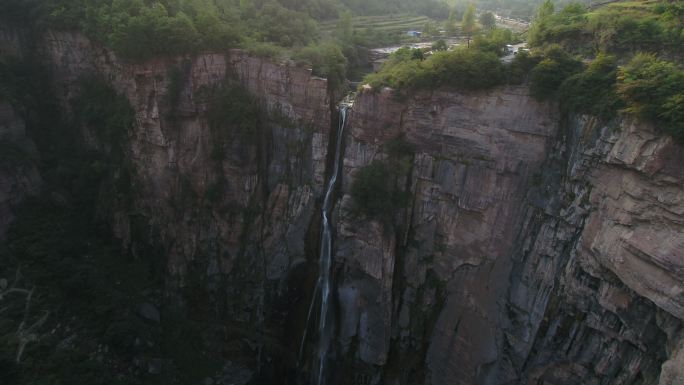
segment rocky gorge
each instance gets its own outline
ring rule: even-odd
[[[202,338],[219,359],[242,368],[228,372],[239,380],[244,369],[254,374],[254,383],[307,383],[312,361],[296,362],[317,277],[321,226],[320,211],[338,140],[343,142],[342,167],[332,215],[333,339],[327,384],[680,384],[684,379],[684,148],[649,124],[625,116],[606,123],[592,117],[562,113],[556,104],[532,99],[526,86],[507,86],[484,92],[432,91],[404,97],[389,89],[360,91],[348,116],[346,136],[337,138],[339,92],[304,68],[250,56],[243,51],[128,63],[79,34],[49,31],[30,47],[24,30],[4,26],[0,30],[0,57],[29,57],[45,66],[57,104],[69,115],[84,79],[100,78],[131,104],[136,124],[120,137],[121,162],[109,178],[115,180],[127,169],[130,192],[105,198],[114,181],[101,184],[98,215],[106,220],[117,243],[135,259],[160,259],[161,294],[152,300],[164,319],[167,308],[182,308],[187,317],[208,320]],[[0,240],[26,198],[45,190],[40,173],[40,138],[26,126],[19,108],[3,101],[0,105],[0,134],[33,156],[22,162],[3,162],[0,168]],[[383,218],[356,211],[351,187],[363,168],[382,161],[394,170],[392,185],[405,199]],[[245,93],[238,98],[253,100],[254,124],[246,131],[238,121],[216,109],[212,102],[225,84]],[[85,123],[77,135],[90,151],[111,154],[113,147]],[[306,358],[314,355],[311,341],[302,350]],[[398,156],[393,147],[406,149]]]

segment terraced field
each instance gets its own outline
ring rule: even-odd
[[[425,16],[418,16],[406,14],[399,14],[395,15],[369,16],[353,17],[353,25],[355,29],[360,30],[374,29],[375,30],[388,33],[399,33],[411,30],[422,30],[423,26],[432,19]],[[332,32],[336,27],[338,22],[334,20],[321,23],[320,26],[321,30],[326,33]]]

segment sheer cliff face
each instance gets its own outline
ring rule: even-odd
[[[528,382],[573,383],[658,383],[661,362],[670,356],[670,361],[663,365],[660,384],[671,384],[673,378],[682,378],[675,368],[681,361],[681,315],[677,314],[677,304],[681,299],[681,278],[676,276],[682,265],[682,170],[674,165],[681,162],[683,149],[669,138],[655,135],[653,129],[647,125],[626,120],[613,127],[602,127],[589,119],[570,120],[562,138],[565,148],[560,159],[563,172],[555,198],[561,198],[557,207],[548,203],[530,210],[529,223],[519,254],[522,262],[513,277],[509,300],[515,312],[507,341],[515,348],[514,362],[526,359],[524,377]]]
[[[657,384],[662,362],[671,357],[663,367],[660,384],[669,384],[681,377],[681,323],[683,231],[682,147],[645,124],[625,119],[606,128],[587,118],[560,118],[550,106],[535,103],[523,88],[508,88],[484,94],[433,93],[398,102],[388,93],[361,95],[356,104],[345,158],[347,190],[359,167],[386,156],[382,145],[400,134],[417,149],[406,185],[413,202],[389,224],[347,215],[352,202],[346,195],[339,208],[337,260],[341,263],[338,284],[340,288],[342,347],[357,341],[357,367],[373,372],[372,365],[383,365],[388,383],[473,384],[533,383],[564,384]],[[418,359],[415,352],[424,352],[424,358]]]
[[[483,365],[498,361],[506,315],[501,308],[513,262],[512,252],[522,224],[525,195],[533,176],[540,170],[557,130],[557,119],[551,107],[532,101],[524,87],[498,90],[487,94],[432,93],[398,103],[390,92],[361,94],[355,107],[345,161],[349,177],[344,181],[347,188],[360,167],[383,155],[383,143],[401,135],[414,146],[416,152],[406,185],[412,197],[411,205],[390,225],[344,215],[352,202],[345,198],[340,206],[337,259],[346,265],[340,282],[342,309],[358,308],[357,313],[344,312],[342,329],[347,337],[358,337],[360,359],[368,364],[383,365],[394,360],[401,373],[387,373],[401,383],[423,380],[418,378],[401,378],[422,365],[427,365],[426,382],[439,384],[457,381],[464,383],[484,383]],[[414,351],[425,351],[425,362],[412,363]]]
[[[273,64],[263,60],[249,57],[237,50],[226,55],[208,54],[185,60],[160,60],[138,65],[121,63],[109,52],[94,46],[80,35],[54,33],[47,36],[45,45],[61,98],[66,104],[78,91],[78,80],[92,72],[109,80],[115,89],[129,99],[136,112],[136,128],[128,134],[127,154],[135,166],[136,208],[144,215],[143,221],[157,237],[156,242],[165,249],[171,275],[182,277],[188,272],[188,265],[203,257],[204,275],[230,274],[239,257],[254,253],[266,253],[266,273],[270,279],[279,279],[293,262],[304,257],[303,243],[315,197],[323,184],[330,118],[326,80],[311,77],[307,70]],[[231,139],[221,142],[210,128],[207,117],[208,100],[200,95],[206,90],[226,82],[237,82],[258,98],[263,115],[256,137],[245,138],[236,132],[228,133]],[[131,242],[131,212],[115,212],[115,228],[126,244]],[[218,184],[219,195],[210,202],[207,197],[207,190]],[[217,161],[212,153],[218,145],[226,158]],[[246,219],[248,206],[259,207],[260,212]],[[172,92],[176,93],[174,102],[168,101]],[[225,129],[239,131],[235,126]]]
[[[235,327],[228,330],[227,354],[247,355],[246,360],[256,369],[258,360],[271,360],[271,365],[294,366],[295,349],[288,346],[302,330],[285,331],[295,307],[306,306],[308,285],[315,273],[316,260],[306,264],[309,239],[315,239],[316,206],[325,178],[331,113],[326,80],[312,77],[309,70],[270,62],[248,56],[237,50],[224,55],[208,54],[190,58],[156,60],[138,64],[128,64],[78,34],[47,33],[36,54],[51,73],[56,94],[67,115],[83,80],[94,76],[105,80],[128,99],[135,112],[136,127],[123,134],[123,157],[131,168],[132,199],[121,199],[110,202],[100,211],[109,217],[115,237],[138,258],[162,258],[167,269],[165,282],[168,304],[185,306],[196,317],[209,317],[218,326],[227,321]],[[213,128],[209,121],[210,90],[225,84],[238,84],[255,98],[259,114],[254,132],[246,134],[229,123]],[[85,127],[82,134],[91,149],[108,151],[108,143],[99,142],[95,127]],[[273,364],[272,354],[278,355],[278,362]]]
[[[334,213],[334,265],[336,334],[334,362],[340,374],[337,381],[346,384],[678,384],[684,376],[684,258],[684,149],[642,122],[623,120],[606,127],[585,117],[561,117],[553,105],[535,102],[521,86],[480,93],[433,92],[400,99],[390,91],[360,93],[353,107],[346,136],[341,189]],[[188,306],[236,329],[234,345],[250,345],[239,353],[279,358],[285,367],[293,365],[316,270],[319,209],[330,149],[331,105],[325,80],[311,77],[309,71],[249,57],[242,52],[128,65],[77,34],[48,33],[40,54],[52,72],[57,94],[66,111],[82,77],[94,74],[104,78],[129,99],[136,113],[136,127],[125,135],[124,153],[134,169],[133,200],[105,208],[117,237],[140,258],[148,258],[150,249],[160,250],[167,267],[167,292],[171,299],[189,285],[199,285],[204,300]],[[399,175],[396,185],[410,197],[409,204],[381,222],[354,212],[349,188],[363,166],[388,157],[388,143],[400,137],[414,148],[409,167]],[[248,137],[233,131],[225,141],[208,124],[206,89],[227,82],[242,84],[259,102],[261,112],[256,136]],[[39,184],[36,168],[0,167],[0,235],[8,222],[5,212]],[[0,129],[19,133],[22,122],[11,108],[0,106]],[[106,149],[87,128],[82,134],[94,149]],[[4,35],[0,48],[21,46],[16,35]],[[214,157],[218,145],[225,157]]]

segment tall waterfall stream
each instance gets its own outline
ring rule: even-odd
[[[314,382],[319,385],[324,385],[325,381],[326,362],[332,338],[331,327],[331,320],[329,319],[330,305],[332,297],[332,279],[331,275],[332,261],[332,227],[330,216],[333,204],[333,197],[341,167],[342,145],[344,138],[344,132],[347,122],[348,112],[352,105],[351,101],[344,101],[339,106],[339,119],[334,158],[334,163],[331,175],[326,187],[322,210],[322,224],[321,247],[319,263],[319,277],[312,298],[307,317],[306,328],[302,337],[299,356],[299,361],[301,362],[307,336],[308,326],[319,294],[320,292],[320,311],[317,332],[318,332],[317,365]]]

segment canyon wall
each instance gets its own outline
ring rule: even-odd
[[[387,158],[390,139],[400,137],[413,146],[415,154],[405,185],[412,201],[389,223],[354,214],[352,198],[346,193],[339,208],[337,253],[342,349],[354,341],[351,364],[372,384],[374,369],[382,365],[384,383],[469,384],[681,384],[681,329],[682,271],[684,250],[682,172],[683,148],[648,125],[626,118],[605,126],[588,117],[561,117],[552,106],[535,102],[523,86],[473,94],[435,92],[401,100],[388,89],[380,93],[364,92],[355,105],[352,131],[347,144],[345,189],[348,194],[358,171],[373,160]]]
[[[205,54],[192,57],[153,60],[140,64],[128,63],[77,33],[48,32],[34,48],[21,44],[21,32],[2,31],[3,43],[3,57],[19,57],[27,50],[50,73],[51,86],[67,119],[84,82],[104,81],[127,98],[134,110],[135,124],[130,131],[121,133],[123,163],[113,178],[130,172],[130,197],[106,191],[112,184],[103,185],[102,195],[108,197],[99,211],[110,221],[115,238],[138,259],[161,259],[166,292],[158,307],[183,306],[195,317],[212,319],[218,330],[226,330],[225,321],[231,325],[216,350],[228,350],[227,356],[248,356],[244,364],[255,368],[274,354],[281,360],[271,365],[294,368],[296,351],[287,345],[296,343],[301,329],[290,335],[286,329],[293,307],[308,307],[310,285],[315,278],[318,257],[307,248],[316,249],[318,212],[316,208],[325,177],[332,110],[326,80],[311,75],[311,70],[252,57],[237,49],[224,54]],[[209,117],[217,88],[231,86],[253,100],[259,115],[251,133],[229,122],[214,128]],[[0,175],[0,210],[5,212],[20,202],[20,180],[37,177],[35,167],[27,177],[23,168],[13,167]],[[81,135],[91,150],[109,153],[114,150],[96,131],[101,128],[84,126]],[[0,122],[20,126],[22,121],[14,122],[11,107],[2,105]],[[12,217],[3,214],[0,232],[5,230]]]
[[[68,102],[78,93],[79,81],[90,74],[108,79],[116,90],[126,96],[135,110],[136,123],[133,132],[127,133],[126,155],[130,158],[136,171],[134,186],[137,198],[133,209],[126,212],[115,212],[115,229],[126,245],[130,242],[132,211],[141,210],[150,228],[159,231],[157,242],[165,248],[170,275],[182,277],[197,258],[206,258],[207,276],[230,273],[244,247],[265,248],[267,275],[277,280],[296,259],[304,257],[303,243],[315,195],[320,192],[324,177],[330,119],[330,112],[326,81],[311,76],[309,70],[277,64],[251,57],[238,50],[225,54],[204,54],[196,57],[150,61],[143,64],[129,64],[119,61],[110,51],[97,47],[79,34],[51,33],[46,36],[45,47],[60,99],[68,110]],[[257,137],[246,138],[236,127],[227,127],[231,139],[221,142],[211,130],[206,114],[210,101],[200,95],[207,89],[231,82],[237,83],[257,97],[263,114]],[[244,210],[251,204],[264,206],[256,218],[245,218]],[[208,203],[207,190],[217,182],[220,195]],[[187,194],[192,198],[179,208],[173,200]],[[211,158],[217,146],[226,154],[224,159]],[[169,102],[171,87],[177,88],[176,101]],[[244,235],[255,239],[241,240]]]
[[[684,355],[684,228],[683,148],[647,124],[624,118],[606,125],[584,116],[561,116],[554,104],[535,102],[523,85],[473,93],[438,91],[403,97],[390,90],[362,90],[355,102],[347,131],[340,192],[334,212],[334,271],[337,324],[332,384],[681,384]],[[158,253],[166,269],[165,294],[229,330],[224,355],[251,355],[243,364],[255,367],[275,358],[284,367],[293,368],[317,269],[320,201],[327,169],[335,111],[326,82],[304,69],[251,57],[240,51],[128,64],[78,34],[49,32],[39,47],[39,56],[51,73],[58,99],[67,112],[83,80],[93,76],[106,80],[129,100],[135,112],[136,127],[124,134],[124,154],[133,169],[132,199],[116,199],[103,209],[119,241],[140,259]],[[395,186],[408,199],[382,219],[357,211],[351,192],[355,178],[374,160],[397,166]],[[227,123],[219,134],[209,121],[207,91],[224,84],[241,84],[257,101],[260,112],[255,134],[246,135]],[[40,184],[36,169],[12,167],[0,175],[0,212],[6,212]],[[0,123],[18,133],[22,124],[9,106],[0,108]],[[3,53],[20,54],[20,37],[3,32]],[[393,164],[391,146],[405,142],[412,155]],[[108,150],[88,126],[82,134],[92,149]],[[179,294],[187,287],[197,287],[200,299]],[[11,218],[3,214],[0,234]]]

